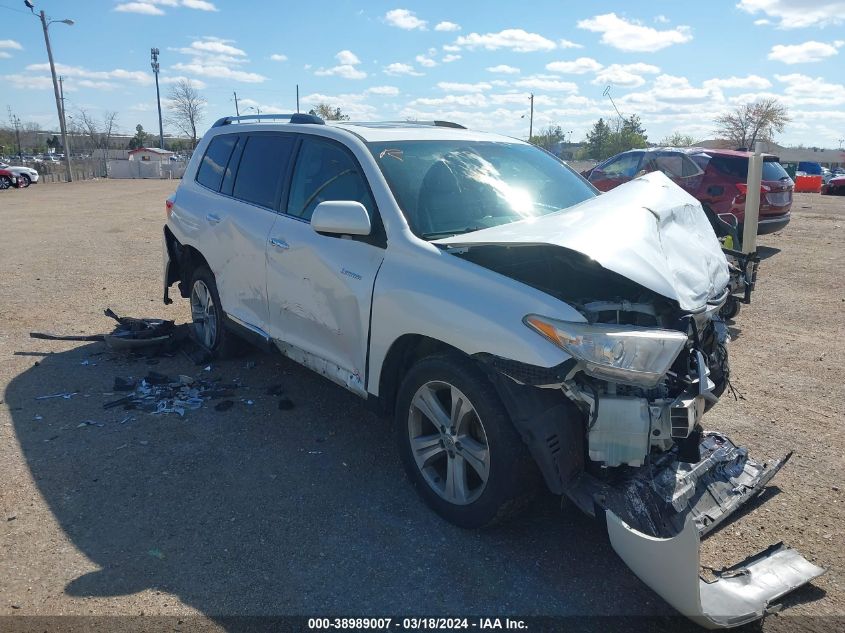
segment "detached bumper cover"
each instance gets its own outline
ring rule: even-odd
[[[719,573],[719,578],[713,582],[707,582],[699,577],[699,536],[692,520],[688,520],[681,533],[672,538],[664,539],[651,537],[634,530],[611,512],[606,512],[608,533],[612,547],[635,574],[680,613],[707,628],[723,628],[739,626],[758,619],[779,609],[773,603],[781,597],[824,573],[823,569],[807,561],[797,551],[780,544]]]
[[[724,434],[704,433],[699,444],[700,461],[693,465],[679,460],[677,448],[611,482],[601,481],[582,472],[570,485],[566,492],[584,511],[605,518],[611,546],[638,577],[681,613],[709,628],[733,627],[758,619],[775,610],[775,600],[824,573],[823,569],[807,561],[798,552],[780,544],[719,573],[717,581],[707,582],[699,577],[699,540],[745,503],[758,495],[790,457],[763,463],[750,459],[745,448],[736,446]]]

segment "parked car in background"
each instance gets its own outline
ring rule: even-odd
[[[738,235],[742,234],[747,189],[746,185],[750,152],[696,148],[651,148],[624,152],[608,159],[583,174],[598,190],[607,191],[642,174],[659,170],[692,195],[717,216],[737,227]],[[764,155],[763,176],[758,234],[772,233],[783,228],[789,223],[794,183],[773,155]]]
[[[4,162],[0,162],[0,169],[9,171],[15,174],[20,180],[20,187],[27,187],[31,184],[37,183],[39,179],[39,175],[38,171],[32,168],[24,166],[14,166]]]
[[[822,191],[823,194],[836,195],[845,195],[845,174],[834,176],[823,186]]]
[[[17,176],[13,172],[4,169],[0,169],[0,190],[7,189],[13,187],[19,187],[19,180]]]

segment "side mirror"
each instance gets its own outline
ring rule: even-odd
[[[364,205],[356,201],[324,201],[317,205],[312,215],[311,225],[315,232],[339,235],[369,235],[371,231],[371,223],[369,215]]]

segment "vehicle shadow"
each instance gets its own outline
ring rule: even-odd
[[[774,247],[767,246],[761,245],[757,245],[757,253],[761,260],[767,259],[781,252],[781,249]]]
[[[5,393],[17,438],[38,489],[70,542],[100,569],[68,580],[64,591],[71,596],[121,596],[149,589],[169,593],[233,630],[224,616],[424,614],[672,616],[674,612],[634,576],[615,555],[599,525],[570,508],[562,512],[555,497],[546,494],[519,520],[490,531],[467,531],[448,525],[423,505],[402,472],[389,423],[369,412],[355,396],[277,355],[257,354],[213,365],[207,372],[182,357],[164,358],[155,366],[109,353],[102,343],[93,343],[50,355],[12,380]],[[144,376],[150,369],[170,375],[189,374],[243,384],[230,411],[216,411],[212,402],[181,417],[101,407],[122,394],[110,394],[115,376]],[[266,388],[280,382],[296,407],[285,412]],[[77,392],[77,396],[38,400],[36,396]]]

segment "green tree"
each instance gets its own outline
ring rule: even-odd
[[[659,145],[666,147],[690,147],[696,145],[695,137],[675,131],[670,135],[666,136],[660,140]]]
[[[564,140],[564,132],[560,126],[550,125],[540,131],[537,135],[532,136],[529,140],[530,143],[551,152],[553,152],[557,144]]]
[[[318,116],[325,120],[350,120],[349,116],[341,111],[340,107],[332,107],[331,105],[324,103],[318,103],[315,107],[310,110],[309,114]]]
[[[128,146],[130,150],[138,149],[146,146],[150,135],[144,130],[142,125],[138,124],[135,129],[136,131],[135,135],[130,140]]]
[[[648,142],[646,132],[642,125],[640,118],[636,115],[632,115],[627,118],[623,118],[619,132],[613,135],[613,154],[615,154],[632,149],[638,149],[648,147]]]
[[[586,151],[587,157],[596,160],[602,160],[612,154],[612,133],[609,127],[602,117],[593,126],[591,130],[587,133]]]

